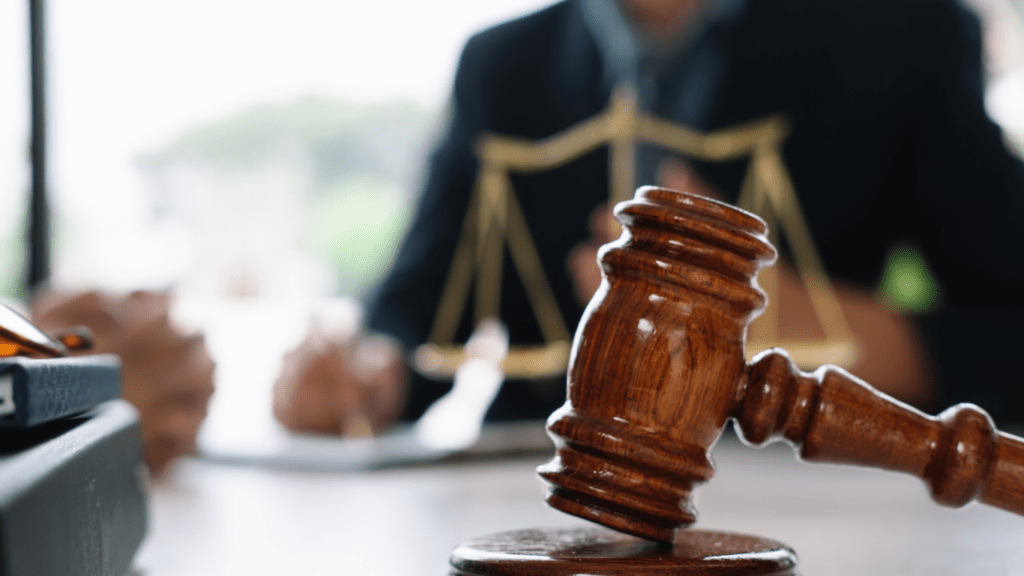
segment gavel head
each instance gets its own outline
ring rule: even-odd
[[[688,526],[696,520],[690,492],[713,475],[710,451],[738,403],[738,389],[745,372],[744,337],[747,325],[763,310],[767,298],[755,282],[756,271],[774,261],[776,252],[766,239],[767,225],[758,217],[725,204],[683,192],[647,187],[640,189],[633,200],[616,206],[615,215],[623,225],[623,236],[601,249],[602,284],[590,303],[577,330],[570,355],[567,402],[549,418],[548,429],[557,449],[556,457],[537,471],[550,484],[546,502],[558,509],[633,535],[659,541],[673,541],[675,529]]]

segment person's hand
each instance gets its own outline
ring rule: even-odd
[[[209,400],[214,390],[214,363],[208,352],[202,335],[185,333],[169,318],[170,296],[164,293],[136,292],[123,296],[88,291],[71,293],[49,292],[37,298],[32,307],[33,322],[47,330],[83,324],[94,333],[95,346],[86,353],[113,353],[122,359],[123,397],[138,409],[146,461],[155,473],[159,473],[176,458],[194,451],[197,431],[206,415]]]
[[[353,436],[367,436],[387,428],[397,417],[402,406],[408,379],[408,369],[396,344],[383,336],[339,337],[330,335],[315,327],[300,345],[285,356],[283,368],[273,387],[273,412],[277,421],[292,431]]]
[[[875,388],[898,399],[921,408],[928,408],[936,398],[929,360],[921,337],[912,320],[880,302],[869,288],[833,281],[833,289],[840,309],[852,333],[857,346],[856,359],[843,367]],[[768,274],[775,274],[773,282],[777,288],[770,297],[777,311],[773,316],[770,310],[751,324],[748,339],[775,345],[781,341],[823,341],[826,335],[814,308],[808,291],[794,266],[783,258],[761,274],[762,280]]]

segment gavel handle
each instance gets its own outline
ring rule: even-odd
[[[809,374],[799,371],[784,350],[774,349],[759,354],[747,368],[746,380],[738,389],[733,413],[745,441],[757,445],[782,437],[800,447],[800,457],[805,460],[865,465],[909,473],[924,479],[937,503],[958,508],[974,499],[1024,516],[1024,440],[998,431],[987,413],[972,404],[960,404],[947,409],[936,417],[929,416],[878,391],[842,369],[826,365]]]

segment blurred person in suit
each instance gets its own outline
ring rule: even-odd
[[[408,371],[404,358],[428,336],[479,165],[473,146],[485,131],[529,139],[546,138],[602,112],[617,84],[633,85],[642,110],[708,133],[781,113],[792,127],[782,152],[815,243],[864,353],[850,370],[889,394],[927,408],[958,401],[975,401],[1000,420],[1024,417],[1024,388],[1016,384],[1015,353],[1024,343],[1020,329],[1024,268],[1018,265],[1024,242],[1016,229],[1024,212],[1024,165],[1007,151],[999,129],[984,113],[980,30],[976,16],[955,0],[567,0],[480,33],[468,40],[458,65],[446,130],[432,154],[416,217],[389,273],[366,302],[363,334],[338,341],[315,331],[289,356],[275,386],[274,415],[293,430],[343,433],[356,421],[375,430],[387,427],[396,417],[415,418],[451,387]],[[513,175],[513,184],[563,316],[574,327],[599,277],[592,257],[607,234],[606,217],[590,218],[607,203],[609,159],[604,148],[544,174]],[[746,167],[743,161],[710,164],[641,146],[637,153],[637,184],[659,183],[736,201]],[[892,248],[911,244],[923,253],[941,288],[940,303],[929,313],[909,318],[881,305],[872,293]],[[564,401],[564,379],[504,385],[489,413],[489,418],[544,417]],[[542,342],[522,286],[510,269],[503,276],[501,314],[514,344]],[[781,263],[781,336],[807,332],[809,304],[791,268]],[[465,318],[459,332],[464,341],[472,328]]]

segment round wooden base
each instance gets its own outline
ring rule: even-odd
[[[797,557],[792,550],[779,542],[753,536],[701,530],[680,530],[673,545],[658,543],[623,534],[598,526],[573,528],[524,530],[500,533],[468,541],[456,548],[451,557],[452,576],[571,576],[583,574],[597,576],[655,575],[667,576],[795,576]]]

